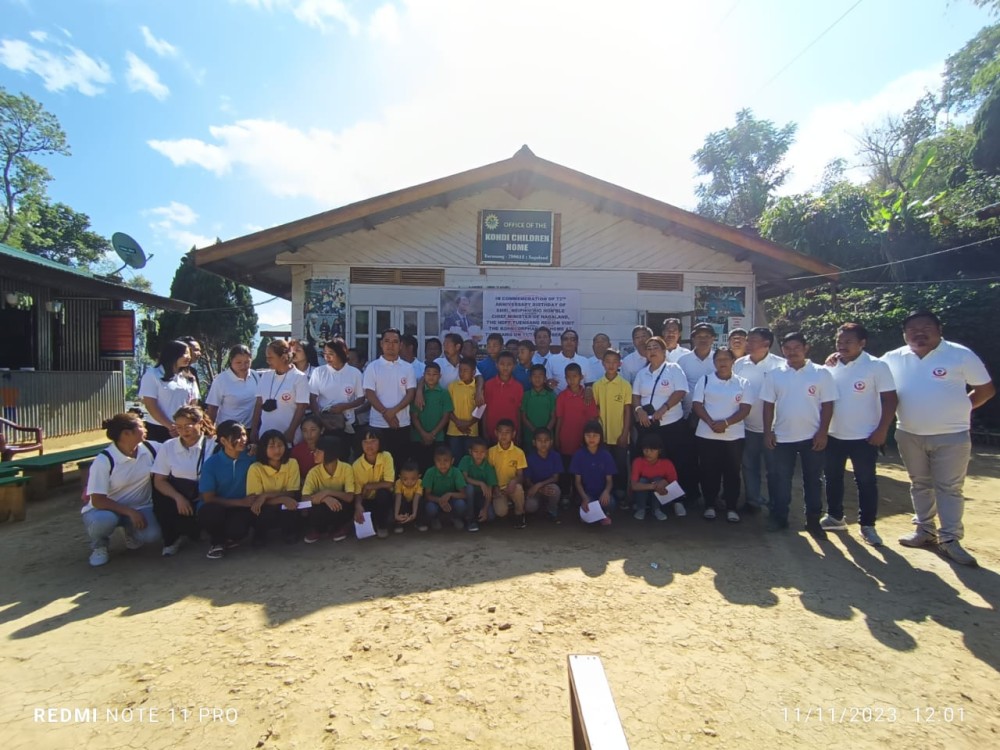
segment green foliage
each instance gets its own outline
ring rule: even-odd
[[[50,204],[33,198],[22,205],[20,212],[24,218],[19,240],[20,248],[30,253],[71,266],[90,266],[100,261],[113,249],[108,239],[90,230],[90,217],[62,203]]]
[[[772,121],[755,119],[751,110],[745,109],[737,112],[735,126],[708,135],[703,146],[692,157],[701,176],[710,176],[710,180],[696,187],[696,194],[699,198],[698,213],[721,222],[735,226],[756,225],[770,201],[773,191],[784,183],[789,171],[780,167],[788,148],[793,143],[797,126],[792,122],[779,129]]]
[[[254,369],[259,370],[267,369],[268,365],[266,361],[266,350],[268,346],[274,339],[267,337],[262,337],[260,341],[254,358],[250,366]]]
[[[944,107],[949,110],[960,112],[970,111],[978,106],[1000,76],[1000,24],[995,24],[983,28],[957,52],[947,58],[942,89]]]
[[[158,321],[158,331],[147,339],[147,352],[152,359],[156,360],[163,343],[189,334],[198,340],[203,350],[203,356],[198,365],[204,386],[223,368],[228,351],[234,345],[242,343],[249,345],[256,335],[257,318],[249,287],[198,269],[189,254],[183,258],[171,285],[170,296],[196,305],[188,315],[167,311],[160,314]]]
[[[1000,81],[998,81],[977,112],[973,122],[973,129],[975,138],[970,154],[973,165],[978,169],[989,174],[1000,174]]]
[[[46,168],[35,160],[41,156],[55,154],[70,155],[65,134],[55,116],[45,110],[40,103],[26,95],[12,95],[0,86],[0,187],[3,191],[3,214],[0,218],[0,242],[8,243],[19,228],[18,213],[20,205],[30,199],[41,202],[51,176]]]

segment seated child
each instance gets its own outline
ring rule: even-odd
[[[318,463],[307,473],[303,486],[303,499],[313,503],[308,516],[310,529],[304,538],[305,543],[314,543],[320,540],[323,533],[330,532],[335,542],[346,539],[346,529],[354,516],[355,490],[354,472],[351,465],[338,459],[343,450],[341,441],[335,436],[322,436],[316,441],[314,454]]]
[[[496,432],[497,444],[488,450],[488,459],[495,471],[499,490],[494,494],[493,507],[496,517],[503,517],[507,515],[510,502],[514,507],[514,527],[518,529],[526,528],[525,501],[523,478],[523,470],[528,467],[524,451],[512,443],[516,431],[513,421],[508,419],[502,419],[497,423]]]
[[[631,484],[635,509],[634,518],[641,521],[646,518],[647,506],[651,505],[656,519],[662,521],[667,518],[658,500],[653,493],[665,494],[667,485],[677,480],[676,469],[671,461],[661,457],[663,445],[660,436],[654,434],[644,436],[639,445],[644,456],[635,458],[632,465]],[[686,516],[686,510],[681,501],[673,501],[676,516]]]
[[[268,516],[270,521],[256,527],[252,543],[256,546],[263,546],[267,540],[267,529],[279,524],[286,543],[293,543],[297,538],[297,503],[300,495],[301,481],[298,463],[293,461],[283,433],[277,430],[269,430],[259,437],[256,452],[257,461],[250,467],[247,474],[246,488],[247,494],[255,496],[249,508],[256,517]],[[278,512],[281,506],[288,512]]]
[[[548,517],[558,524],[558,509],[561,493],[559,482],[564,467],[562,459],[552,448],[553,440],[551,431],[546,428],[539,428],[534,435],[534,451],[527,456],[527,468],[525,472],[525,510],[529,513],[533,513],[544,507]]]
[[[422,480],[425,500],[425,513],[430,522],[431,527],[435,530],[441,530],[441,522],[438,516],[442,513],[448,514],[455,528],[459,530],[463,528],[467,510],[466,499],[466,482],[462,472],[455,467],[451,451],[447,446],[441,445],[436,448],[434,454],[434,465],[426,471]],[[421,523],[417,526],[419,531],[427,531],[427,526]]]
[[[485,439],[476,437],[470,441],[469,454],[463,457],[457,466],[466,479],[466,497],[468,508],[468,531],[473,532],[479,531],[479,523],[488,520],[488,512],[492,505],[493,495],[497,487],[497,478],[493,467],[487,459],[488,448]]]
[[[576,489],[581,501],[581,507],[585,512],[589,510],[590,503],[597,501],[608,515],[615,509],[615,500],[612,493],[613,479],[617,470],[613,457],[603,448],[603,429],[599,421],[593,420],[584,425],[583,436],[584,447],[577,450],[570,463],[570,471],[574,476]],[[611,519],[609,515],[600,521],[602,525],[611,525]]]
[[[403,464],[395,483],[394,514],[395,525],[394,529],[395,533],[403,533],[405,524],[416,521],[421,515],[421,502],[423,493],[419,465],[416,461],[410,460]]]

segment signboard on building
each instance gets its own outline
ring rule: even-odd
[[[348,280],[343,278],[311,278],[305,280],[304,297],[304,337],[307,342],[318,345],[335,338],[344,338],[346,329],[346,308]]]
[[[103,359],[131,359],[135,357],[135,312],[131,310],[105,310],[100,312],[98,333],[99,341],[99,357]]]
[[[694,291],[694,324],[706,322],[712,325],[719,339],[724,339],[733,328],[744,326],[747,314],[746,307],[746,288],[742,286],[695,286]]]
[[[479,213],[479,224],[477,236],[477,263],[484,265],[512,265],[559,266],[559,251],[560,215],[550,211],[530,210],[484,210]]]
[[[451,289],[441,291],[440,318],[443,322],[442,335],[451,332],[459,333],[464,339],[473,338],[481,343],[489,333],[500,333],[506,338],[533,339],[534,330],[540,326],[547,326],[553,333],[553,339],[558,340],[559,333],[568,328],[578,328],[581,319],[580,290],[555,290]]]

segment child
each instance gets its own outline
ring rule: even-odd
[[[587,512],[591,502],[598,502],[608,515],[615,509],[615,502],[612,492],[613,478],[617,470],[613,458],[603,447],[603,430],[599,421],[593,420],[587,422],[583,428],[583,438],[584,446],[575,452],[570,463],[570,471],[574,476],[576,490],[580,497],[582,511]],[[602,525],[611,525],[611,519],[609,515],[600,521]]]
[[[595,381],[592,388],[595,403],[599,409],[600,421],[604,430],[605,448],[612,456],[618,470],[615,481],[615,488],[619,501],[625,496],[628,477],[628,448],[632,425],[632,389],[628,381],[619,374],[621,356],[619,351],[609,347],[604,353],[602,359],[604,375]]]
[[[513,373],[513,377],[521,384],[525,392],[529,391],[532,387],[531,382],[531,371],[535,349],[534,343],[530,340],[525,339],[517,343],[515,352],[517,360]]]
[[[492,333],[487,337],[486,346],[486,356],[477,365],[479,371],[483,378],[484,384],[494,377],[498,374],[497,359],[504,346],[504,341],[502,335],[498,333]]]
[[[207,559],[221,559],[227,550],[235,548],[252,528],[257,535],[262,519],[249,511],[255,497],[247,494],[246,487],[247,476],[255,458],[246,452],[246,432],[243,425],[233,420],[225,420],[216,427],[217,438],[222,450],[206,458],[199,479],[199,487],[204,503],[197,512],[198,525],[208,533],[210,546],[207,555]]]
[[[507,420],[516,426],[519,421],[519,413],[524,394],[522,386],[512,377],[515,361],[513,355],[505,351],[499,354],[497,360],[497,376],[485,382],[484,389],[485,402],[487,406],[483,421],[484,435],[493,439],[500,421]]]
[[[453,408],[450,394],[440,386],[441,370],[440,364],[432,361],[426,364],[423,377],[424,406],[421,410],[415,404],[411,406],[411,440],[416,444],[414,452],[417,457],[420,470],[424,471],[432,465],[434,448],[444,440],[445,430],[449,423]]]
[[[476,360],[479,353],[478,343],[472,339],[466,339],[461,346],[461,356],[468,359]]]
[[[419,464],[411,460],[402,465],[395,487],[394,517],[396,524],[394,529],[395,533],[404,533],[404,524],[416,521],[420,515],[423,490],[421,480]],[[409,503],[408,507],[403,506],[404,501]]]
[[[512,338],[507,340],[505,344],[504,349],[512,354],[517,358],[518,353],[518,349],[520,345],[520,341],[516,338]]]
[[[636,509],[633,517],[640,521],[645,519],[648,505],[652,505],[657,520],[664,521],[667,517],[653,493],[665,494],[667,485],[677,480],[676,469],[671,461],[661,457],[663,446],[661,438],[656,434],[644,436],[640,443],[643,456],[633,460],[631,475],[631,486],[634,494],[633,498]],[[686,509],[681,501],[673,501],[675,513],[678,517],[686,516]]]
[[[488,459],[496,474],[498,489],[494,496],[493,505],[496,517],[507,516],[509,502],[513,502],[515,516],[514,527],[518,529],[526,528],[525,499],[523,480],[523,470],[528,467],[524,451],[512,443],[515,432],[514,421],[503,418],[497,425],[496,430],[497,444],[488,450]]]
[[[568,468],[573,455],[581,448],[583,441],[583,429],[586,422],[598,419],[598,412],[596,404],[587,405],[581,366],[576,362],[566,365],[564,372],[568,387],[556,398],[555,448],[562,455],[566,474],[563,481],[564,497],[570,497],[573,488],[572,475]]]
[[[471,416],[475,408],[476,384],[475,380],[476,364],[474,359],[466,357],[459,362],[459,377],[447,387],[453,406],[447,431],[449,445],[452,455],[464,456],[466,452],[468,438],[478,436],[478,421]]]
[[[246,483],[247,494],[255,496],[250,508],[254,515],[262,518],[263,525],[256,526],[253,541],[254,546],[263,546],[267,540],[267,528],[280,525],[286,543],[293,543],[297,537],[297,503],[300,493],[301,479],[297,462],[291,460],[284,433],[278,430],[267,430],[258,440],[256,455],[257,462],[249,468]],[[279,513],[279,506],[283,506],[287,512]]]
[[[308,415],[302,419],[300,427],[303,439],[291,449],[291,458],[295,460],[299,467],[300,477],[306,477],[313,467],[317,465],[318,460],[315,454],[317,443],[323,432],[322,422],[317,415]]]
[[[484,439],[478,437],[470,440],[469,454],[462,458],[458,466],[466,481],[466,499],[468,507],[468,530],[473,533],[479,530],[479,523],[488,520],[488,511],[492,504],[494,494],[498,485],[496,472],[487,459],[488,446]]]
[[[304,536],[304,542],[310,544],[319,541],[323,533],[331,531],[335,543],[346,539],[346,528],[354,514],[355,492],[354,472],[350,465],[340,460],[343,443],[335,436],[323,436],[317,441],[315,451],[317,463],[307,474],[303,486],[303,499],[311,502],[313,507],[309,511],[310,531]]]
[[[354,463],[355,488],[358,498],[355,504],[354,523],[361,523],[366,507],[372,514],[372,521],[379,538],[386,538],[391,521],[393,502],[392,492],[395,480],[395,468],[392,456],[388,451],[381,451],[379,435],[371,428],[367,428],[361,434],[361,446],[362,454]]]
[[[552,451],[553,439],[551,431],[544,427],[534,431],[534,452],[527,456],[527,468],[525,474],[526,494],[525,507],[527,513],[534,513],[544,504],[547,515],[552,521],[558,523],[558,507],[561,494],[559,483],[564,467],[561,457]]]
[[[529,442],[533,440],[533,434],[535,430],[543,427],[552,430],[555,423],[556,398],[553,392],[546,386],[546,373],[544,365],[535,364],[530,367],[530,379],[531,387],[524,395],[521,407],[521,416],[523,428],[522,442]]]
[[[441,530],[441,522],[438,516],[441,512],[448,513],[455,528],[459,530],[465,527],[463,520],[466,516],[466,482],[462,472],[455,467],[452,453],[447,446],[441,445],[434,450],[434,466],[428,469],[423,478],[423,484],[426,498],[425,513],[430,520],[431,529]],[[418,526],[418,531],[427,531],[427,526],[422,524]]]

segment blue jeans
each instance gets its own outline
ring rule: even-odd
[[[797,456],[801,458],[803,484],[806,516],[818,516],[822,510],[821,476],[825,461],[825,451],[812,451],[812,439],[790,443],[779,443],[773,451],[776,477],[771,493],[770,516],[780,521],[787,521],[791,499],[792,483]]]
[[[633,507],[637,510],[653,510],[657,508],[662,510],[665,508],[659,502],[652,490],[633,490]],[[653,478],[641,478],[643,484],[654,484],[662,480],[663,476]]]
[[[452,509],[449,514],[442,511],[440,504],[433,501],[427,500],[425,505],[424,512],[428,520],[433,520],[443,513],[453,519],[465,520],[468,507],[466,499],[452,499],[450,503]]]
[[[161,531],[154,514],[152,505],[137,510],[145,518],[147,526],[143,529],[136,529],[128,516],[122,515],[109,510],[94,509],[80,515],[89,538],[92,550],[100,548],[107,548],[111,534],[120,526],[124,529],[126,536],[142,544],[148,544],[161,540]]]
[[[769,496],[773,495],[776,476],[774,460],[774,452],[764,448],[763,434],[746,430],[742,466],[746,504],[759,508],[768,504],[767,500],[761,496],[761,461],[763,460],[766,476]]]
[[[468,441],[472,438],[464,435],[460,436],[447,435],[446,438],[447,444],[453,455],[454,463],[457,465],[466,454]]]
[[[847,460],[850,459],[858,492],[859,504],[859,523],[863,526],[874,526],[877,517],[878,497],[876,478],[877,447],[869,444],[866,439],[845,440],[829,437],[826,449],[825,469],[826,483],[827,513],[832,517],[839,519],[844,518],[844,475]]]

